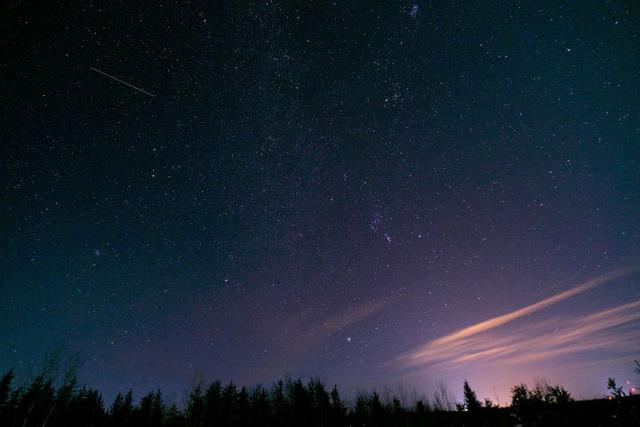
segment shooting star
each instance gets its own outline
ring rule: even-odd
[[[116,81],[145,94],[151,97],[156,97],[156,95],[146,91],[143,89],[135,86],[112,75],[93,67],[88,67],[92,70],[107,77]]]

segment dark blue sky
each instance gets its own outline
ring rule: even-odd
[[[506,399],[510,385],[544,376],[560,382],[581,398],[604,393],[608,376],[638,382],[631,372],[640,340],[640,285],[640,9],[632,2],[478,2],[472,1],[360,2],[85,2],[57,5],[11,4],[2,15],[4,56],[0,70],[0,206],[0,368],[35,369],[46,349],[59,344],[83,352],[85,381],[110,395],[130,387],[139,392],[160,387],[176,396],[199,376],[253,384],[284,376],[317,376],[350,389],[404,385],[428,394],[439,377],[458,393],[467,377],[483,397]],[[96,71],[92,67],[155,95],[149,96]],[[489,320],[488,326],[465,334],[464,328]]]

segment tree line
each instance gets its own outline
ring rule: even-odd
[[[58,376],[59,362],[45,364],[44,369],[27,384],[16,385],[15,372],[11,369],[0,378],[0,426],[41,427],[67,426],[126,427],[206,427],[211,426],[272,427],[348,427],[403,427],[437,425],[539,425],[550,412],[555,418],[574,402],[572,395],[561,386],[541,382],[531,387],[521,384],[512,388],[511,408],[501,408],[488,400],[481,402],[467,380],[463,385],[464,402],[456,403],[443,382],[439,383],[433,399],[417,398],[409,404],[396,396],[381,397],[377,392],[360,393],[352,404],[346,405],[337,387],[326,388],[319,379],[278,381],[269,387],[257,386],[250,389],[233,383],[224,384],[219,381],[194,386],[189,390],[181,403],[167,401],[160,390],[150,392],[136,400],[131,391],[118,394],[110,406],[106,406],[99,390],[79,385],[77,374],[77,363],[73,362]],[[618,387],[613,384],[612,396],[624,398]]]

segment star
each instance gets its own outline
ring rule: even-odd
[[[417,17],[419,10],[419,5],[414,3],[411,7],[409,13],[410,17],[415,19]]]

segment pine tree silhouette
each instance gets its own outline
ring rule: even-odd
[[[336,385],[334,385],[330,394],[330,409],[329,426],[339,426],[344,425],[346,413],[346,409],[343,403],[339,392]]]
[[[477,398],[475,391],[471,389],[471,388],[467,380],[465,380],[463,385],[464,403],[465,408],[469,411],[475,411],[479,410],[482,406],[480,402]]]
[[[0,424],[5,424],[7,421],[5,417],[7,412],[7,407],[11,389],[11,384],[14,378],[15,374],[13,369],[11,369],[4,374],[0,380]]]
[[[133,425],[134,408],[133,405],[133,395],[131,390],[128,390],[126,394],[118,393],[109,411],[110,419],[113,425],[124,426],[128,426]]]

